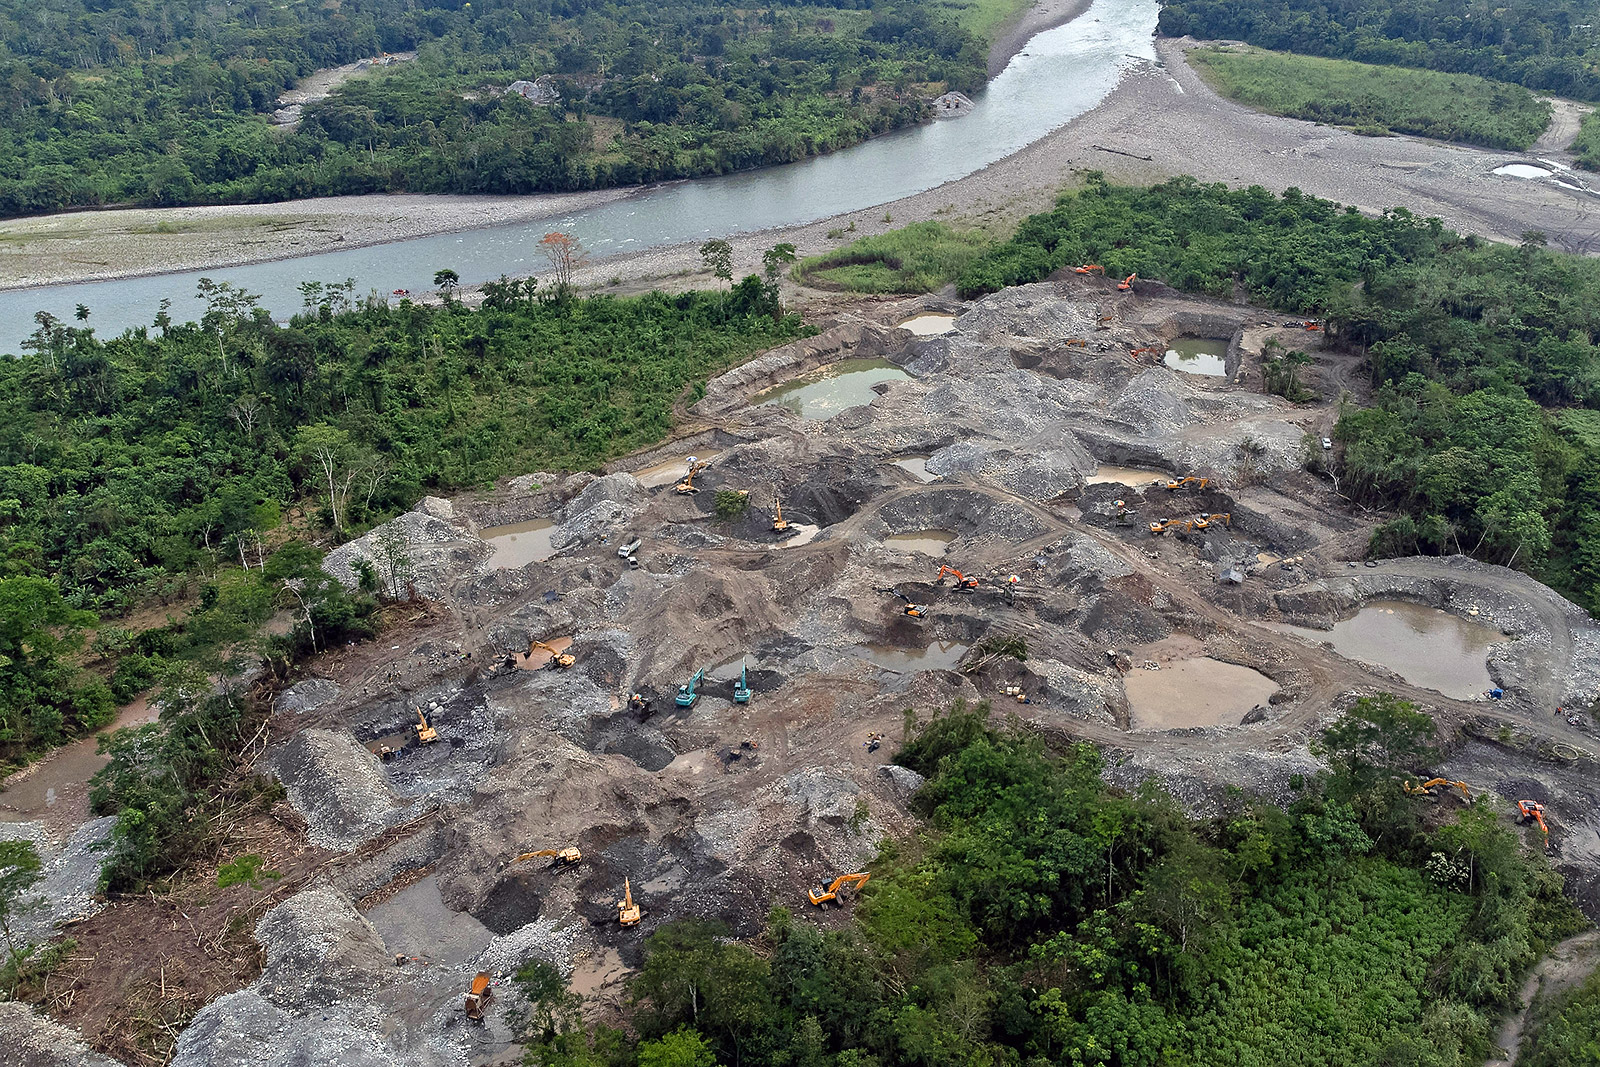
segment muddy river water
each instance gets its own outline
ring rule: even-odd
[[[1454,698],[1470,698],[1481,694],[1492,686],[1486,660],[1491,647],[1508,639],[1493,628],[1432,608],[1404,601],[1372,601],[1353,617],[1336,623],[1330,632],[1276,623],[1275,628],[1329,644],[1343,657],[1389,668],[1409,682]]]
[[[884,382],[908,379],[909,375],[890,361],[882,359],[844,359],[758,395],[753,403],[784,407],[811,421],[824,421],[849,408],[871,403],[878,395],[873,387]]]
[[[975,99],[977,108],[965,118],[926,124],[803,162],[725,176],[645,187],[630,197],[592,208],[533,221],[251,265],[131,279],[0,292],[0,351],[13,351],[31,329],[33,312],[44,309],[69,322],[78,303],[88,306],[103,338],[153,320],[162,298],[172,298],[180,318],[201,312],[192,295],[201,276],[230,281],[262,296],[261,305],[283,317],[299,307],[301,281],[355,279],[358,291],[427,290],[434,270],[453,267],[465,284],[543,271],[537,240],[556,229],[575,235],[593,258],[801,223],[888,203],[966,176],[1021,149],[1098,105],[1111,93],[1128,65],[1155,58],[1152,35],[1158,10],[1157,0],[1095,0],[1089,10],[1067,24],[1039,33]]]

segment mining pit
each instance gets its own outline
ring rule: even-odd
[[[1193,813],[1217,812],[1232,786],[1275,798],[1318,767],[1307,742],[1359,695],[1388,690],[1427,707],[1452,739],[1451,770],[1511,802],[1533,792],[1548,805],[1561,864],[1590,917],[1600,918],[1600,818],[1595,815],[1596,740],[1587,710],[1600,687],[1600,628],[1581,611],[1522,574],[1458,557],[1361,562],[1376,515],[1353,510],[1303,464],[1303,439],[1325,434],[1357,361],[1249,306],[1179,296],[1156,284],[1121,294],[1105,279],[1060,278],[962,304],[945,333],[900,328],[947,301],[870,301],[836,315],[829,329],[712,379],[669,443],[612,464],[609,474],[533,471],[486,492],[436,499],[328,555],[325,568],[347,584],[388,539],[403,537],[426,619],[312,667],[314,674],[280,695],[272,745],[261,763],[282,781],[310,843],[350,861],[263,914],[254,928],[265,965],[259,980],[206,1006],[178,1039],[176,1065],[235,1063],[242,1047],[259,1063],[486,1063],[512,1054],[513,970],[537,955],[613,1003],[649,932],[685,915],[721,919],[738,935],[754,934],[774,903],[819,922],[804,887],[871,861],[881,841],[916,828],[907,803],[921,779],[892,762],[908,706],[924,715],[958,700],[991,702],[1052,742],[1093,741],[1109,751],[1107,777],[1126,787],[1156,776]],[[1444,611],[1492,636],[1460,645],[1456,665],[1475,663],[1504,699],[1442,694],[1403,662],[1359,654],[1339,626],[1377,611]],[[1313,354],[1306,381],[1325,400],[1299,406],[1257,391],[1261,347],[1271,338]],[[1221,337],[1230,375],[1191,374],[1129,353],[1188,336]],[[496,995],[481,1026],[462,1017],[461,996],[478,970],[496,975]],[[617,923],[625,879],[644,914],[637,927]],[[744,491],[743,515],[717,518],[720,490]],[[540,546],[509,558],[492,540],[515,534]],[[575,845],[580,862],[517,856]],[[943,562],[978,580],[974,589],[939,574]],[[709,463],[679,492],[691,455]],[[567,668],[537,642],[575,657]],[[419,739],[419,711],[438,739]],[[788,527],[775,530],[775,492]]]

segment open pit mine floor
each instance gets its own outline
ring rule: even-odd
[[[680,916],[714,917],[749,936],[775,903],[812,922],[843,921],[806,904],[805,886],[870,862],[880,841],[915,829],[906,803],[920,779],[891,763],[908,706],[925,716],[958,700],[991,702],[1052,742],[1102,745],[1114,785],[1157,777],[1194,813],[1216,812],[1229,785],[1281,797],[1293,776],[1318,772],[1307,742],[1358,696],[1388,690],[1431,710],[1453,747],[1449,772],[1511,801],[1531,794],[1548,805],[1562,867],[1589,916],[1600,917],[1600,838],[1594,733],[1555,709],[1588,707],[1600,685],[1600,629],[1578,609],[1522,574],[1457,557],[1359,563],[1376,515],[1356,511],[1302,466],[1302,439],[1330,432],[1332,404],[1294,405],[1260,392],[1259,351],[1270,337],[1313,354],[1307,385],[1326,398],[1360,385],[1357,361],[1251,307],[1074,279],[1007,290],[974,303],[864,301],[835,312],[827,329],[714,378],[668,444],[614,463],[609,474],[534,471],[481,494],[435,499],[330,554],[325,567],[345,582],[391,530],[405,537],[420,597],[376,643],[337,651],[277,698],[273,742],[257,766],[282,780],[307,878],[252,912],[263,970],[199,1011],[176,1039],[176,1065],[221,1065],[249,1047],[255,1064],[483,1063],[511,1056],[515,989],[501,979],[532,955],[554,962],[606,1010],[651,931]],[[1483,645],[1484,668],[1505,699],[1445,697],[1381,664],[1343,657],[1319,635],[1372,601],[1405,602],[1484,622],[1505,637]],[[899,368],[823,421],[757,398],[847,358]],[[1192,375],[1127,353],[1186,335],[1227,339],[1221,375]],[[482,1026],[464,1021],[461,995],[480,970],[501,981]],[[537,529],[541,556],[508,555],[481,535]],[[950,332],[921,337],[893,325],[921,312],[956,315]],[[112,1041],[68,1006],[55,1014],[98,1048]],[[719,521],[714,499],[723,491],[746,492],[743,517]],[[625,878],[644,914],[637,927],[616,922]],[[571,846],[583,859],[512,862],[522,852]],[[1204,516],[1205,527],[1152,536],[1150,523]],[[154,982],[155,961],[128,960],[121,982]],[[1139,475],[1209,478],[1172,491]],[[421,745],[412,727],[420,709],[439,739]],[[677,492],[689,455],[712,460]],[[1026,641],[1025,660],[995,653],[1006,638]],[[941,563],[980,580],[962,592]],[[752,697],[733,700],[742,662]],[[1137,475],[1090,483],[1102,467]],[[703,669],[691,701],[674,698]],[[776,493],[789,529],[774,531]],[[61,979],[92,984],[92,966]],[[536,641],[575,658],[566,668]]]

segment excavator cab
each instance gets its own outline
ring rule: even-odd
[[[708,466],[708,462],[697,462],[694,457],[690,457],[686,476],[683,482],[677,484],[674,488],[677,494],[696,494],[701,490],[693,485],[694,476]]]
[[[1117,284],[1118,291],[1131,291],[1133,288],[1133,284],[1137,279],[1137,273],[1132,273]]]
[[[821,907],[831,901],[842,907],[843,902],[840,898],[840,893],[848,888],[858,890],[870,880],[870,872],[857,872],[846,874],[841,874],[826,886],[820,886],[808,890],[808,899],[812,905]]]
[[[973,576],[964,575],[961,571],[954,567],[947,565],[942,565],[936,583],[941,584],[946,575],[954,576],[956,582],[955,589],[959,592],[974,592],[980,585],[980,580]]]
[[[753,693],[747,683],[747,671],[745,663],[741,660],[741,674],[733,690],[733,698],[736,703],[745,704],[751,700]]]
[[[490,974],[486,972],[478,972],[471,984],[464,1000],[463,1008],[468,1018],[475,1021],[481,1021],[484,1017],[484,1010],[493,997]]]
[[[414,727],[420,744],[435,743],[438,739],[437,731],[428,722],[422,710],[418,707],[417,714],[419,721]]]
[[[699,699],[699,688],[704,678],[704,669],[696,672],[687,683],[680,685],[674,699],[675,704],[680,707],[687,708],[693,707]]]
[[[625,895],[623,899],[617,902],[619,924],[626,927],[636,925],[642,920],[642,912],[640,907],[633,899],[631,893],[631,882],[625,878]]]

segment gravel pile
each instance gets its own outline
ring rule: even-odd
[[[96,899],[105,854],[99,847],[108,839],[116,821],[114,815],[91,819],[78,828],[64,844],[56,844],[40,823],[17,823],[0,825],[0,839],[32,841],[41,860],[42,876],[11,921],[12,931],[22,944],[48,940],[55,935],[57,924],[89,917],[104,909],[104,902]]]
[[[307,820],[309,839],[318,846],[338,850],[352,850],[391,827],[416,815],[416,808],[397,798],[379,760],[347,732],[308,728],[267,752],[265,765],[285,787],[291,804]]]
[[[354,588],[359,584],[358,562],[365,561],[375,568],[381,582],[389,582],[392,552],[386,545],[393,540],[409,562],[406,573],[419,594],[426,597],[440,597],[452,577],[489,558],[493,549],[462,526],[453,524],[453,509],[449,502],[427,497],[414,509],[333,550],[324,558],[323,569],[347,587]]]

